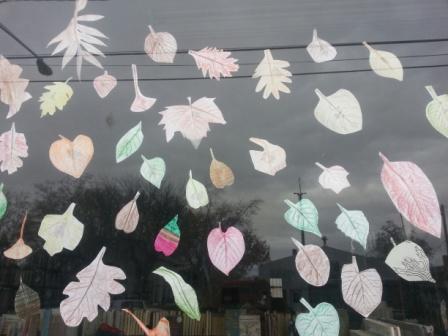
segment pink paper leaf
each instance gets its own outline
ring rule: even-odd
[[[106,70],[103,75],[98,76],[94,79],[93,84],[95,90],[100,98],[104,99],[116,86],[117,85],[117,81],[115,77],[111,75],[110,76]]]
[[[116,217],[115,222],[115,226],[117,230],[122,230],[126,233],[132,233],[136,228],[138,224],[139,218],[139,213],[137,203],[137,201],[140,195],[140,192],[137,192],[133,199],[124,206],[119,212]]]
[[[25,158],[28,157],[28,147],[26,141],[25,135],[22,133],[17,133],[15,129],[15,124],[13,123],[10,131],[3,133],[0,137],[0,163],[1,161],[0,169],[2,172],[6,170],[9,175],[17,171],[17,169],[23,166],[23,162],[21,158]]]
[[[222,49],[206,47],[198,51],[190,50],[188,52],[195,60],[197,67],[201,70],[204,77],[208,74],[211,79],[215,78],[215,79],[219,80],[221,76],[224,77],[232,77],[232,72],[238,71],[239,67],[237,63],[237,59],[230,57],[232,52],[223,51]]]
[[[173,35],[167,32],[157,32],[149,25],[150,34],[146,37],[144,47],[145,51],[150,58],[155,62],[160,63],[173,63],[177,50],[177,44],[176,40]]]
[[[390,162],[381,152],[380,155],[384,163],[381,173],[381,179],[384,187],[396,208],[409,222],[418,228],[436,237],[440,238],[441,232],[441,225],[442,223],[439,204],[435,190],[431,182],[422,170],[415,164],[411,162]]]
[[[220,227],[212,230],[209,235],[207,241],[208,254],[213,265],[226,275],[240,262],[245,252],[245,243],[243,235],[237,228],[231,226],[224,233]]]

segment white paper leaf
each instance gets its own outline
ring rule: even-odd
[[[318,96],[320,100],[315,109],[314,114],[317,120],[323,125],[329,129],[339,134],[348,134],[357,132],[361,130],[363,121],[361,108],[357,99],[349,90],[341,89],[329,96],[325,96],[320,90],[316,89],[315,92]]]
[[[148,26],[150,30],[149,34],[145,40],[144,49],[147,54],[154,62],[161,63],[173,63],[177,50],[177,44],[176,40],[173,35],[167,32],[155,32],[152,26]]]
[[[365,250],[367,247],[367,240],[369,232],[369,223],[363,212],[358,210],[348,210],[337,204],[341,212],[341,214],[337,217],[336,222],[338,229],[342,231],[346,236],[356,241],[362,245]]]
[[[204,185],[200,182],[194,179],[193,180],[191,169],[189,175],[189,179],[186,186],[186,198],[188,203],[193,209],[197,209],[203,206],[206,206],[209,202],[207,191]]]
[[[344,189],[350,187],[350,183],[347,178],[349,174],[343,167],[339,166],[333,166],[328,168],[317,162],[316,161],[316,165],[323,170],[323,171],[319,177],[319,182],[321,186],[325,189],[330,189],[338,194]]]
[[[163,159],[159,157],[156,157],[151,159],[147,159],[142,155],[141,157],[143,160],[140,170],[141,175],[149,182],[156,187],[160,189],[161,183],[165,175],[166,169],[166,165]]]
[[[428,120],[435,130],[436,130],[441,134],[448,138],[448,94],[438,95],[432,86],[425,86],[426,90],[428,91],[431,96],[433,100],[427,104],[426,109],[426,116]]]
[[[400,61],[396,55],[390,52],[375,49],[369,45],[365,42],[363,42],[364,46],[368,49],[370,53],[369,58],[370,65],[373,71],[378,75],[383,77],[397,79],[395,80],[402,81],[403,79],[403,69],[402,65]]]
[[[157,99],[149,97],[143,95],[139,87],[138,78],[137,68],[135,64],[132,64],[131,68],[132,68],[133,81],[134,85],[134,94],[135,94],[133,102],[132,102],[130,107],[130,111],[133,112],[139,113],[140,112],[144,112],[151,108],[155,103]]]
[[[310,56],[316,63],[320,63],[330,61],[336,57],[337,53],[336,49],[328,42],[318,37],[316,28],[313,31],[313,38],[311,43],[307,46],[307,50]]]
[[[291,76],[292,76],[291,72],[285,69],[290,66],[289,62],[281,60],[277,60],[273,59],[270,49],[266,49],[264,52],[264,58],[257,67],[252,77],[255,78],[260,78],[255,90],[257,93],[264,89],[263,98],[266,99],[271,95],[278,100],[280,97],[280,92],[290,93],[290,89],[283,83],[292,83]]]
[[[266,140],[258,138],[250,138],[249,140],[254,143],[262,147],[264,150],[250,150],[249,152],[255,169],[259,171],[273,176],[279,171],[286,167],[286,154],[285,150],[281,147],[277,145],[272,144]]]

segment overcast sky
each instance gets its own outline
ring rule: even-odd
[[[423,86],[432,84],[440,95],[448,90],[448,67],[406,69],[403,82],[380,77],[371,72],[363,72],[294,76],[290,95],[282,94],[279,102],[272,98],[265,100],[254,91],[257,80],[249,78],[216,80],[142,81],[139,86],[145,95],[157,98],[157,102],[149,111],[138,114],[128,110],[134,96],[132,82],[120,82],[111,95],[103,100],[98,97],[90,82],[71,81],[75,94],[65,109],[54,116],[41,119],[38,100],[46,83],[31,83],[28,90],[33,96],[12,119],[6,121],[8,106],[1,104],[0,134],[7,131],[15,121],[17,131],[27,134],[29,156],[20,170],[12,175],[0,173],[0,180],[7,188],[32,189],[33,184],[47,180],[59,180],[62,176],[48,160],[48,147],[61,134],[72,139],[78,134],[87,134],[94,140],[95,156],[87,171],[97,176],[137,174],[141,163],[140,154],[163,157],[167,164],[167,181],[181,185],[186,183],[188,170],[192,169],[195,177],[211,187],[208,176],[210,160],[208,148],[213,147],[217,158],[233,168],[236,178],[235,184],[221,193],[231,200],[263,199],[262,209],[255,220],[255,228],[260,236],[269,242],[273,258],[289,255],[292,246],[289,236],[300,237],[300,233],[282,219],[287,208],[283,199],[293,199],[297,178],[301,177],[304,190],[319,210],[319,226],[331,246],[349,250],[350,242],[333,223],[339,212],[336,201],[348,209],[363,210],[370,222],[372,234],[389,219],[399,222],[399,216],[383,188],[379,176],[382,163],[377,153],[381,151],[392,161],[412,161],[418,164],[434,184],[441,203],[448,203],[447,165],[448,161],[448,140],[434,130],[425,118],[425,106],[431,99]],[[104,15],[105,19],[91,24],[110,37],[104,52],[142,51],[149,24],[159,31],[168,31],[176,37],[180,49],[199,49],[204,47],[235,48],[255,47],[259,50],[232,53],[242,64],[238,75],[251,75],[263,55],[263,49],[274,46],[303,45],[309,43],[313,28],[317,28],[320,36],[333,43],[446,38],[448,29],[448,2],[444,0],[276,0],[225,0],[162,0],[91,1],[83,13]],[[53,49],[46,44],[66,27],[73,13],[74,3],[70,1],[12,1],[0,4],[0,21],[39,54],[49,54]],[[168,105],[186,104],[187,98],[214,97],[226,120],[227,125],[212,125],[210,133],[197,150],[178,133],[167,145],[158,112]],[[312,114],[319,98],[313,93],[316,87],[328,96],[341,88],[349,89],[358,99],[363,110],[364,127],[361,132],[343,136],[332,132],[317,122]],[[106,69],[117,78],[131,78],[131,63],[137,64],[140,78],[180,78],[201,76],[189,54],[179,54],[175,60],[175,66],[158,66],[146,56],[109,56],[102,62]],[[338,48],[338,61],[314,65],[304,49],[273,50],[273,57],[290,61],[293,73],[361,69],[369,68],[367,49],[361,46]],[[258,148],[249,142],[250,137],[264,138],[285,148],[288,166],[274,177],[255,171],[250,160],[249,150]],[[446,54],[438,57],[402,57],[404,66],[447,64],[448,42],[376,46],[403,56]],[[352,187],[337,195],[320,187],[317,180],[321,170],[313,164],[317,161],[327,166],[342,165],[347,169]],[[115,146],[120,137],[139,122],[143,122],[144,142],[139,152],[120,164],[115,164]],[[11,60],[24,66],[23,77],[35,80],[65,80],[76,75],[73,61],[63,72],[59,71],[61,58],[49,59],[54,71],[53,77],[45,77],[37,73],[32,60]],[[16,42],[0,31],[0,54],[7,56],[28,54]],[[92,79],[103,71],[88,65],[83,67],[83,79]],[[444,242],[421,234],[435,250],[444,246]],[[308,242],[321,242],[307,234]],[[440,253],[432,260],[438,263]],[[349,57],[360,60],[343,61]]]

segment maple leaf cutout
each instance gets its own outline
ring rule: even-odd
[[[169,106],[163,111],[159,112],[162,116],[162,118],[158,125],[164,125],[164,129],[166,132],[166,136],[167,142],[170,142],[176,132],[179,132],[192,143],[195,148],[197,149],[202,139],[206,137],[209,130],[209,123],[226,124],[221,111],[214,102],[215,98],[211,98],[203,97],[192,103],[190,97],[188,97],[189,105],[179,105]]]
[[[24,102],[32,98],[32,97],[29,93],[25,91],[30,81],[19,77],[23,70],[20,66],[10,63],[7,59],[0,55],[0,101],[9,106],[9,110],[6,118],[9,118],[15,115],[20,109]]]
[[[214,78],[220,81],[220,77],[232,77],[232,72],[238,71],[239,65],[235,63],[239,60],[230,57],[232,52],[223,51],[222,49],[206,47],[198,51],[190,50],[188,52],[194,59],[198,68],[198,69],[202,70],[203,77],[207,77],[207,73],[212,80]]]
[[[124,292],[125,288],[115,280],[122,280],[126,279],[126,275],[120,268],[103,264],[102,258],[107,250],[103,246],[96,258],[85,268],[76,275],[79,281],[69,283],[62,293],[69,296],[61,302],[60,307],[61,316],[67,326],[75,327],[81,324],[83,318],[86,317],[91,322],[98,316],[98,304],[104,311],[108,311],[110,307],[110,294],[120,294]]]
[[[28,147],[26,141],[25,135],[22,133],[17,133],[15,129],[15,124],[13,123],[10,131],[3,133],[0,137],[0,163],[1,161],[0,169],[2,172],[6,171],[11,174],[17,171],[17,169],[23,166],[23,162],[21,158],[25,158],[28,157]]]
[[[77,15],[87,6],[87,0],[77,0],[76,3],[74,14],[67,28],[49,42],[47,47],[57,43],[57,45],[51,55],[53,55],[65,50],[65,51],[62,61],[62,69],[72,60],[75,55],[77,56],[76,63],[77,73],[79,80],[81,77],[81,72],[82,62],[86,61],[97,67],[102,69],[103,67],[99,61],[94,57],[97,56],[106,57],[96,46],[107,46],[101,39],[109,39],[101,32],[95,28],[81,24],[80,22],[94,22],[102,19],[103,15]]]

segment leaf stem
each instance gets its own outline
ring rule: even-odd
[[[299,241],[292,237],[291,238],[291,239],[298,249],[301,250],[304,248],[303,244],[299,242]]]
[[[312,306],[304,299],[306,298],[301,298],[300,301],[301,304],[307,308],[309,312],[312,312],[313,310]]]
[[[438,96],[435,90],[432,85],[427,85],[429,86],[425,86],[425,88],[433,99],[437,101],[438,100]]]
[[[320,163],[319,162],[315,162],[316,166],[317,166],[323,170],[327,170],[327,167],[326,167]]]
[[[210,153],[213,160],[215,160],[215,156],[214,155],[213,150],[214,149],[210,148]]]
[[[316,88],[314,91],[319,98],[321,99],[325,99],[326,97],[320,90]]]
[[[394,239],[393,238],[392,236],[390,239],[390,240],[394,247],[396,246],[396,243]]]
[[[29,211],[26,211],[23,219],[21,225],[20,234],[19,238],[22,239],[23,239],[23,236],[25,224],[27,220],[28,212]]]

